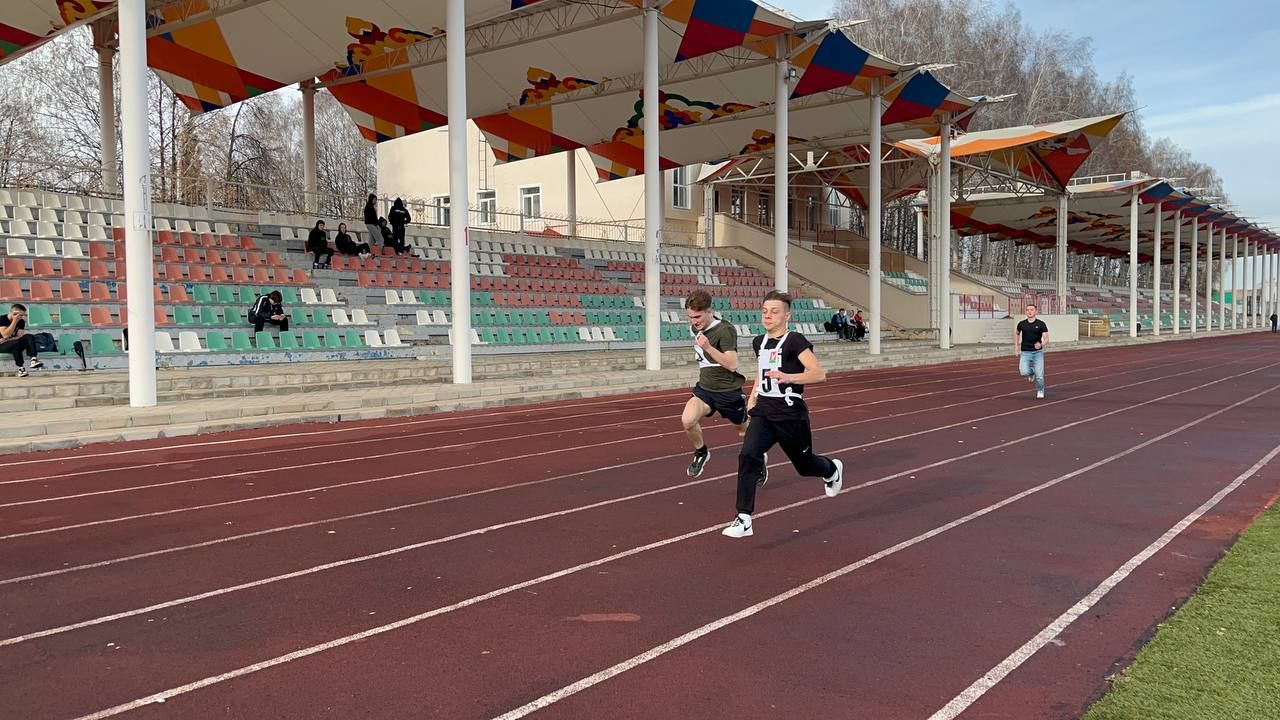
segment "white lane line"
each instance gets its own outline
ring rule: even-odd
[[[0,648],[140,615],[347,566],[392,556],[487,533],[666,493],[730,477],[735,474],[731,473],[715,477],[696,480],[644,492],[465,531],[448,536],[402,546],[374,553],[322,564],[287,573],[209,591],[143,607],[0,640]],[[925,470],[974,457],[989,452],[1025,442],[1066,429],[1179,396],[1276,366],[1278,362],[1262,368],[1208,382],[1192,388],[1174,392],[1140,403],[1125,406],[1101,415],[1097,415],[1033,434],[1025,435],[1010,441],[862,483],[849,490],[862,489]],[[855,446],[834,451],[847,452],[861,447]]]
[[[223,544],[255,537],[384,514],[504,491],[539,485],[686,456],[687,451],[630,461],[539,479],[455,494],[426,500],[277,527],[140,553],[0,580],[1,586],[98,568],[137,560]],[[874,418],[867,418],[847,423],[824,427],[822,431],[923,412],[919,410]],[[1017,391],[927,409],[932,412],[1021,393],[1026,391]],[[950,392],[944,390],[915,395],[860,403],[861,407]],[[468,468],[488,464],[492,464],[568,450],[558,450],[517,457],[496,459],[469,464]],[[679,434],[683,431],[664,433],[596,444],[600,446]],[[1113,373],[1105,375],[1089,377],[1058,385],[1059,387],[1088,381],[1097,377],[1112,377],[1122,373]],[[972,389],[1014,382],[1008,379],[966,387]],[[705,431],[730,430],[729,426],[715,425]],[[712,450],[723,450],[737,446],[732,444],[713,446]]]
[[[483,425],[404,433],[372,440],[366,438],[249,452],[236,452],[236,458],[268,456],[275,458],[295,453],[303,453],[318,449],[328,449],[369,444],[371,442],[394,442],[437,435],[501,428],[517,427],[525,424],[528,420],[517,420]],[[115,473],[197,463],[221,457],[217,456],[203,456],[103,468],[96,468],[9,480],[0,480],[0,486],[36,483],[82,476],[99,476],[105,473]],[[983,376],[989,373],[967,375],[963,372],[947,373],[947,377],[901,384],[862,386],[862,381],[846,378],[827,384],[826,388],[853,388],[837,395],[870,392],[944,382],[959,381]],[[660,396],[665,402],[646,405],[618,405],[628,399],[614,397],[615,402],[592,404],[601,406],[608,405],[612,410],[623,409],[629,413],[653,409],[671,409],[673,401],[688,396],[689,391],[686,389]],[[538,423],[557,422],[585,417],[600,417],[600,412],[592,412],[539,418]],[[506,436],[506,440],[517,440],[526,436]],[[259,472],[271,472],[278,468],[261,468]],[[87,455],[70,458],[78,461],[92,456]],[[294,436],[264,436],[265,439]],[[192,443],[173,448],[199,445]],[[659,399],[645,397],[634,400]]]
[[[1277,385],[1100,460],[1031,488],[878,552],[734,613],[709,623],[617,664],[543,696],[525,705],[498,716],[494,720],[518,720],[693,642],[703,637],[849,574],[878,561],[919,544],[1073,478],[1108,464],[1216,417],[1277,389]]]
[[[720,530],[724,523],[714,525],[638,547],[508,586],[396,621],[188,683],[79,717],[74,720],[101,720],[231,680],[390,632],[515,592],[619,560]],[[503,720],[513,720],[550,704],[547,699],[556,694],[557,701],[678,647],[675,643],[685,638],[683,644],[814,587],[819,586],[882,558],[924,541],[1071,478],[1106,464],[1214,417],[1275,389],[1273,388],[1102,460],[1020,493],[878,553],[802,586],[731,616],[728,622],[718,620],[716,629],[695,631],[629,660],[630,666],[620,670],[615,667],[592,676],[601,678],[586,685],[588,678],[525,706],[528,710],[519,715],[519,708],[502,716]],[[801,501],[757,514],[763,517],[828,499],[824,496]]]
[[[471,463],[465,466],[433,468],[387,476],[383,476],[218,502],[131,515],[1,535],[1,541],[137,520],[249,503],[420,476],[489,464],[578,450],[578,448],[563,448],[518,456]],[[1202,371],[1209,368],[1199,367],[1191,370],[1054,401],[1032,405],[1008,412],[973,418],[930,430],[919,431],[908,435],[885,438],[859,447],[868,447],[922,434],[1051,406],[1117,390]],[[823,430],[828,431],[866,423],[952,408],[1022,394],[1025,390],[969,400],[931,408],[920,409],[826,426]],[[1115,373],[1105,373],[1058,385],[1058,387],[1076,384],[1099,378],[1114,377],[1182,363],[1172,362]],[[254,470],[203,478],[207,480],[256,474],[263,471]],[[630,438],[625,440],[596,443],[597,447],[646,438]],[[848,411],[847,406],[816,411],[810,413]],[[682,430],[649,436],[682,435]],[[939,393],[935,392],[895,399],[900,400]],[[671,455],[666,458],[685,456],[686,452]],[[1002,380],[991,384],[1014,382],[1010,380]],[[648,458],[639,462],[650,462],[656,458]]]
[[[930,716],[930,720],[953,720],[1046,645],[1057,637],[1079,618],[1090,610],[1135,570],[1162,549],[1280,454],[1280,444],[1272,450],[1137,554],[1132,557],[1088,594],[953,699],[945,706]]]

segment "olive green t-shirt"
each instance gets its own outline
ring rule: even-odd
[[[700,367],[700,372],[698,385],[707,391],[722,392],[741,390],[745,379],[743,375],[725,369],[708,357],[694,342],[695,355]],[[716,318],[703,333],[711,346],[722,352],[737,352],[737,331],[732,324]]]

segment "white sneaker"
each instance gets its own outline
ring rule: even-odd
[[[1036,394],[1037,399],[1044,399],[1045,395],[1044,391],[1038,391]]]
[[[833,459],[833,463],[836,468],[835,474],[830,478],[825,479],[824,484],[825,493],[827,497],[835,497],[840,491],[842,487],[843,477],[843,462],[838,459]]]
[[[753,535],[753,530],[750,515],[738,514],[734,521],[722,531],[723,535],[734,538],[740,538]]]
[[[1030,374],[1032,375],[1028,375],[1024,376],[1029,383],[1033,383],[1035,382],[1035,378],[1034,374]]]
[[[757,483],[757,487],[763,487],[767,482],[769,473],[768,462],[768,454],[764,452],[763,459],[763,463],[764,463],[761,477]]]

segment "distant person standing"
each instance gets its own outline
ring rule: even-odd
[[[1029,303],[1025,308],[1026,318],[1018,323],[1015,332],[1015,346],[1019,355],[1019,374],[1035,384],[1037,399],[1043,399],[1045,395],[1044,366],[1044,349],[1048,341],[1048,328],[1044,321],[1037,318],[1037,307]]]
[[[412,220],[411,216],[401,198],[395,198],[392,208],[388,214],[387,219],[391,227],[398,253],[402,253],[406,248],[406,227]]]
[[[1270,315],[1271,331],[1274,333],[1278,332],[1277,331],[1278,315],[1274,313]]]
[[[363,221],[369,234],[368,236],[371,243],[377,238],[381,237],[380,225],[380,221],[377,209],[377,198],[375,194],[369,194],[363,209]]]

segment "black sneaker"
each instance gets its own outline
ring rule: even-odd
[[[36,358],[31,358],[28,363],[28,367],[31,369],[38,369],[43,368],[44,365],[42,361]]]
[[[768,462],[768,456],[766,452],[763,456],[763,463],[764,463],[761,477],[757,482],[757,487],[763,487],[767,482],[769,473]]]
[[[702,474],[706,463],[709,459],[711,454],[709,447],[702,450],[695,450],[693,458],[687,469],[687,473],[689,477],[696,478]]]
[[[24,378],[28,377],[28,372],[26,368],[20,366],[17,370],[17,376],[20,378]]]

